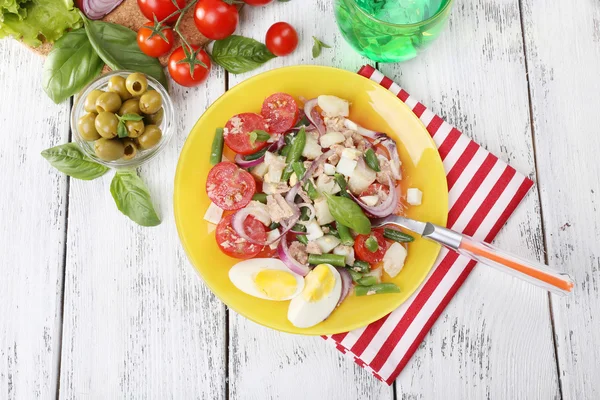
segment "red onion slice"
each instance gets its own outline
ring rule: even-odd
[[[306,102],[304,107],[304,111],[308,119],[316,128],[319,133],[319,136],[326,134],[326,127],[322,118],[316,107],[318,103],[318,99],[314,98]]]
[[[304,221],[299,219],[298,223],[305,226],[313,220],[316,216],[316,211],[313,205],[308,203],[301,203],[297,205],[300,209],[304,207],[308,208],[310,212],[308,220]]]
[[[376,139],[376,138],[379,133],[375,131],[367,129],[363,127],[351,120],[346,118],[344,122],[345,127],[352,130],[356,130],[359,134],[365,137],[372,139]]]
[[[390,192],[388,196],[380,205],[374,206],[369,206],[364,203],[356,196],[353,193],[349,192],[352,197],[361,208],[370,214],[375,217],[385,217],[391,215],[395,210],[397,206],[398,199],[398,195],[392,178],[388,176],[388,185],[390,189]]]
[[[282,262],[293,272],[297,274],[302,276],[306,276],[311,270],[308,264],[303,264],[299,262],[291,256],[288,245],[287,236],[284,235],[281,239],[278,246],[277,251],[279,257]]]
[[[399,180],[402,178],[400,172],[401,162],[399,158],[397,146],[396,142],[394,140],[384,133],[377,133],[376,139],[385,147],[389,154],[390,158],[391,169],[394,176],[394,179]]]
[[[77,0],[76,3],[77,7],[91,20],[96,20],[101,19],[121,4],[123,0]]]
[[[235,162],[242,168],[248,168],[253,167],[260,164],[260,163],[264,162],[265,155],[261,156],[261,157],[255,160],[245,160],[240,154],[236,154],[235,158]],[[273,143],[268,147],[267,151],[274,152],[278,151],[283,147],[285,143],[283,134],[281,135],[277,141]]]
[[[350,274],[346,268],[336,268],[341,277],[341,296],[336,306],[337,309],[349,294],[352,288],[353,284],[352,278]]]

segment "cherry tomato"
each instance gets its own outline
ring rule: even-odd
[[[196,86],[205,81],[209,74],[211,66],[210,58],[204,50],[200,50],[196,55],[196,59],[204,63],[206,67],[199,64],[195,64],[193,77],[190,72],[190,64],[186,62],[178,63],[182,60],[186,58],[186,56],[182,46],[180,46],[171,53],[168,62],[168,70],[174,81],[183,86],[190,87]],[[197,50],[199,46],[192,46],[193,50]]]
[[[268,97],[264,102],[262,106],[261,113],[268,124],[271,133],[282,133],[287,131],[295,125],[298,119],[299,109],[293,97],[284,93],[277,93]]]
[[[147,22],[139,30],[137,36],[137,43],[141,50],[147,55],[153,57],[159,57],[167,54],[172,48],[174,41],[174,34],[172,29],[167,27],[162,29],[162,33],[167,40],[167,41],[157,34],[151,37],[153,24],[155,23]]]
[[[373,230],[370,235],[358,235],[355,239],[354,249],[358,258],[371,264],[375,264],[381,261],[383,258],[387,249],[387,242],[386,242],[382,232],[379,230]],[[376,240],[378,245],[378,249],[374,252],[372,252],[367,248],[365,243],[371,236]]]
[[[161,22],[170,15],[177,11],[177,8],[172,0],[137,0],[138,6],[143,15],[150,21],[154,21],[154,15],[156,19]],[[174,23],[178,20],[179,14],[175,14],[164,22]],[[183,8],[186,4],[186,0],[176,0],[178,7]]]
[[[247,4],[253,6],[260,6],[268,4],[272,2],[274,0],[242,0]]]
[[[267,32],[265,41],[268,49],[276,56],[285,56],[293,52],[296,48],[298,44],[298,36],[296,30],[289,24],[285,22],[277,22],[271,26]]]
[[[386,194],[387,195],[389,195],[389,186],[379,183],[378,184],[377,182],[372,184],[359,195],[359,197],[367,196],[378,195],[382,192]]]
[[[228,147],[235,152],[242,155],[247,155],[255,153],[268,145],[267,140],[253,140],[251,133],[256,130],[259,130],[268,132],[269,127],[265,120],[261,115],[253,113],[244,113],[233,116],[227,123],[224,130],[224,140]]]
[[[224,210],[236,210],[245,207],[250,201],[256,190],[256,183],[253,177],[249,172],[237,167],[237,165],[231,162],[221,162],[213,167],[210,171],[207,178],[206,187],[207,194],[211,201]]]
[[[195,7],[194,20],[196,26],[200,33],[209,39],[216,40],[224,39],[234,33],[239,20],[239,14],[235,5],[225,3],[223,0],[199,0]]]
[[[222,252],[229,256],[240,259],[248,259],[254,257],[260,253],[264,246],[251,243],[241,238],[235,231],[232,226],[231,221],[234,214],[224,216],[217,226],[215,233],[217,243]],[[244,222],[244,228],[247,235],[254,240],[262,242],[266,241],[266,230],[264,225],[253,217],[249,215]]]

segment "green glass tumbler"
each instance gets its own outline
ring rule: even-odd
[[[406,23],[407,19],[404,13],[400,22],[393,19],[393,13],[387,13],[391,22],[381,19],[377,17],[376,7],[381,4],[385,4],[385,0],[335,0],[335,14],[337,23],[345,40],[360,54],[378,62],[400,62],[410,60],[431,45],[437,38],[445,27],[454,0],[438,0],[439,7],[433,15],[427,16],[418,22]],[[420,3],[427,3],[431,0],[411,0],[411,4]],[[390,8],[406,2],[406,0],[395,0],[396,2]],[[368,10],[369,5],[373,8],[371,14]],[[413,20],[419,20],[418,13]],[[405,11],[398,8],[399,12]]]

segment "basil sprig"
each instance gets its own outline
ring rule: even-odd
[[[276,57],[275,55],[270,52],[264,44],[253,39],[237,35],[232,35],[224,39],[215,41],[211,55],[214,62],[226,69],[229,73],[237,74],[247,72],[257,68],[268,61]]]
[[[129,133],[126,127],[125,122],[130,121],[140,121],[144,118],[143,117],[137,114],[129,113],[122,116],[115,114],[119,120],[117,129],[117,133],[119,138],[124,138],[129,136]]]
[[[317,37],[313,36],[314,44],[313,43],[312,54],[313,58],[317,58],[321,53],[323,48],[330,48],[332,47],[319,40]]]
[[[326,197],[329,210],[335,221],[350,228],[351,229],[360,234],[369,234],[371,231],[371,222],[365,215],[359,205],[349,198],[338,196],[334,196],[327,193],[324,193]]]
[[[148,189],[144,183],[135,171],[127,170],[120,170],[116,172],[111,183],[110,191],[118,209],[132,220],[138,224],[146,227],[159,225],[161,221],[156,212],[152,203]]]
[[[110,169],[105,166],[95,162],[85,155],[76,143],[69,143],[62,145],[46,149],[40,153],[53,167],[66,174],[74,178],[84,180],[93,180],[105,174]]]
[[[249,133],[249,140],[252,146],[254,147],[257,140],[258,141],[264,142],[270,139],[271,137],[266,131],[262,130],[255,130]]]

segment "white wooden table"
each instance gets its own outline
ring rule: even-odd
[[[434,399],[600,399],[600,141],[600,4],[593,0],[457,0],[447,30],[428,52],[407,63],[378,66],[429,107],[538,183],[495,241],[502,247],[568,271],[577,281],[576,292],[571,298],[559,298],[486,268],[478,267],[438,321],[392,388],[380,383],[320,339],[283,334],[258,326],[224,307],[198,278],[179,244],[172,213],[173,179],[178,155],[188,132],[203,111],[226,89],[259,72],[285,65],[318,63],[356,71],[367,60],[357,56],[341,38],[333,21],[332,0],[294,0],[260,9],[243,9],[240,33],[261,40],[270,24],[281,19],[294,24],[303,40],[294,55],[272,61],[259,70],[234,77],[215,67],[207,84],[193,90],[172,86],[179,130],[166,152],[140,171],[165,222],[152,230],[135,226],[117,211],[109,192],[110,174],[91,183],[68,178],[54,170],[39,154],[42,149],[69,141],[69,101],[55,106],[41,90],[41,59],[11,39],[0,42],[0,220],[0,399]],[[315,60],[311,56],[312,34],[334,47]]]

